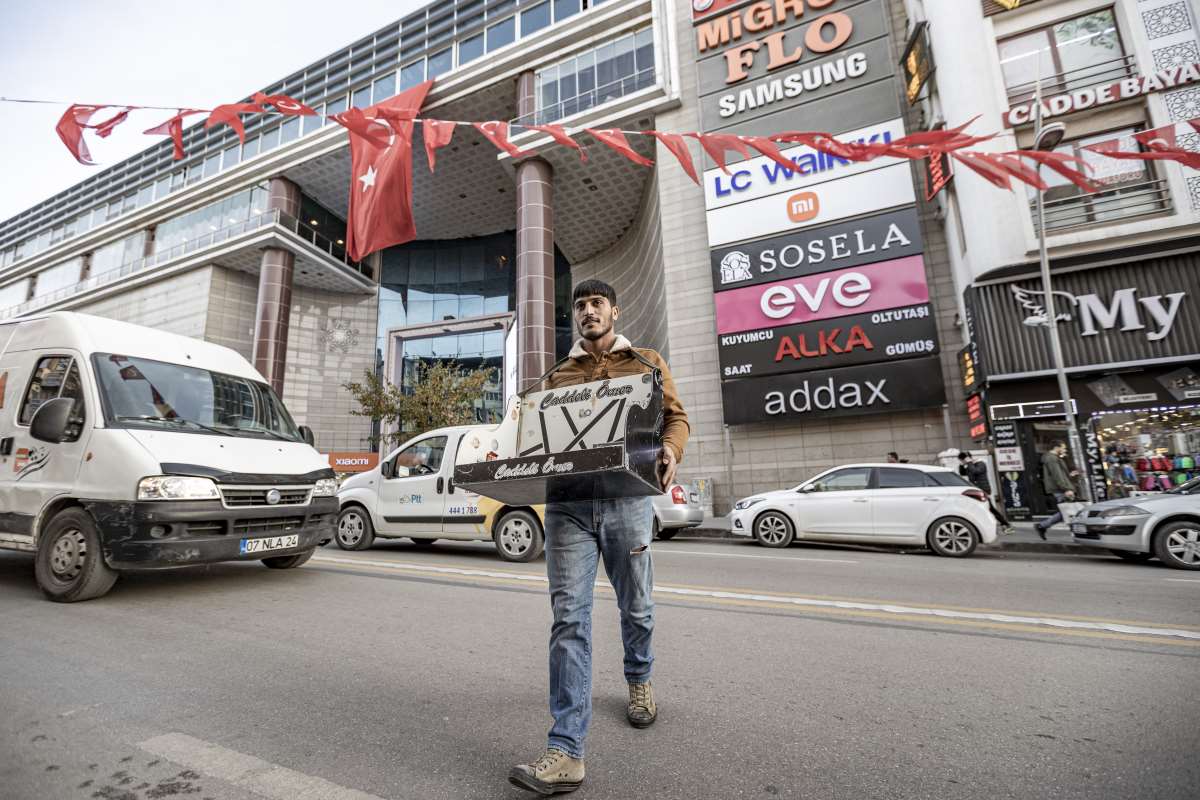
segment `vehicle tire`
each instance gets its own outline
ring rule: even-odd
[[[108,566],[104,560],[98,531],[90,515],[81,508],[71,508],[54,516],[41,533],[35,558],[35,576],[40,589],[48,599],[58,602],[77,602],[96,598],[108,593],[120,574]]]
[[[349,551],[367,549],[372,545],[374,538],[373,526],[369,514],[362,506],[350,505],[343,508],[339,513],[336,532],[334,538],[339,548]]]
[[[410,537],[411,541],[416,545],[422,547],[426,547],[431,546],[439,540],[437,538],[415,537]]]
[[[930,527],[927,533],[927,544],[936,555],[954,558],[962,558],[971,555],[977,547],[980,541],[979,533],[971,523],[959,517],[945,517],[935,521]]]
[[[664,541],[668,541],[674,538],[682,528],[675,528],[663,529],[659,526],[657,529],[656,538]]]
[[[1200,523],[1185,520],[1168,524],[1160,528],[1154,535],[1154,551],[1162,563],[1172,568],[1194,570],[1200,569]]]
[[[777,511],[766,511],[756,518],[753,527],[754,538],[762,545],[774,548],[784,548],[790,545],[795,535],[794,527],[790,519],[782,513]]]
[[[533,513],[523,510],[514,510],[506,513],[494,526],[493,537],[496,548],[502,559],[512,562],[531,562],[541,554],[544,547],[544,534],[540,522]]]
[[[1124,550],[1110,549],[1109,552],[1113,555],[1123,560],[1131,562],[1140,563],[1150,560],[1154,555],[1150,553],[1128,551]]]
[[[316,547],[307,550],[301,553],[289,556],[278,556],[261,559],[262,563],[267,567],[273,569],[290,569],[298,567],[308,561],[314,554]]]

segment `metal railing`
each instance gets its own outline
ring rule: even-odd
[[[275,209],[252,216],[245,220],[233,223],[147,256],[134,259],[108,271],[90,276],[70,286],[32,298],[21,304],[0,310],[0,320],[21,316],[41,308],[53,305],[77,295],[110,285],[124,278],[141,273],[188,255],[202,251],[238,236],[276,225],[284,228],[364,276],[373,277],[369,266],[350,260],[343,245],[329,239],[296,218]]]
[[[1134,55],[1127,55],[1122,57],[1045,77],[1041,81],[1043,96],[1046,97],[1106,83],[1112,83],[1138,74]],[[1008,87],[1007,96],[1010,106],[1029,102],[1033,100],[1036,94],[1038,80]]]
[[[1124,222],[1132,218],[1168,212],[1173,208],[1167,181],[1163,179],[1142,182],[1122,184],[1094,192],[1045,201],[1046,231],[1058,231],[1090,225]],[[1038,230],[1036,199],[1030,202],[1035,234]]]
[[[644,69],[594,88],[581,92],[574,96],[550,105],[539,107],[535,112],[514,118],[509,123],[516,125],[547,124],[599,106],[655,84],[655,72],[653,66]]]

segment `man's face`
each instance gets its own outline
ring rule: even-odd
[[[1057,455],[1061,457],[1065,455],[1067,449],[1065,445],[1061,444],[1055,446],[1054,451]]]
[[[611,304],[606,297],[599,295],[590,296],[577,298],[574,302],[573,311],[575,320],[582,337],[589,340],[596,340],[602,338],[610,332],[619,314],[619,308]]]

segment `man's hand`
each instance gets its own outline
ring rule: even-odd
[[[660,484],[664,492],[674,481],[678,466],[677,460],[672,450],[668,447],[664,446],[661,451],[659,459],[658,469]]]
[[[1067,500],[1072,501],[1075,499],[1075,493],[1073,490],[1069,490],[1064,493],[1064,495]]]

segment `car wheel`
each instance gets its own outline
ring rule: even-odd
[[[355,505],[344,508],[339,514],[335,539],[338,546],[344,550],[363,550],[369,548],[373,542],[374,536],[373,528],[369,515],[363,507]]]
[[[774,511],[763,512],[755,521],[753,532],[759,543],[771,548],[785,548],[794,540],[794,528],[791,522],[784,514]]]
[[[271,557],[262,559],[262,563],[267,567],[273,569],[290,569],[298,567],[308,561],[314,553],[316,548],[314,547],[296,555]]]
[[[972,524],[960,518],[949,517],[936,520],[927,532],[927,544],[934,553],[944,557],[961,558],[971,555],[979,544],[980,538],[978,532]]]
[[[658,528],[656,538],[660,540],[667,541],[673,539],[681,529],[679,528],[664,529]]]
[[[1179,521],[1164,526],[1156,532],[1154,539],[1154,550],[1160,561],[1172,568],[1194,570],[1200,569],[1200,523],[1189,521]]]
[[[1118,557],[1123,560],[1138,563],[1150,560],[1154,556],[1150,553],[1111,549],[1108,551],[1113,555]]]
[[[76,602],[97,598],[107,593],[120,575],[104,561],[98,530],[87,511],[77,508],[64,511],[53,517],[40,535],[35,560],[35,576],[40,589],[47,598],[57,602]]]
[[[523,510],[514,510],[505,514],[495,525],[493,535],[494,542],[501,559],[512,562],[526,562],[533,561],[542,553],[544,546],[544,536],[540,522],[534,514]]]

